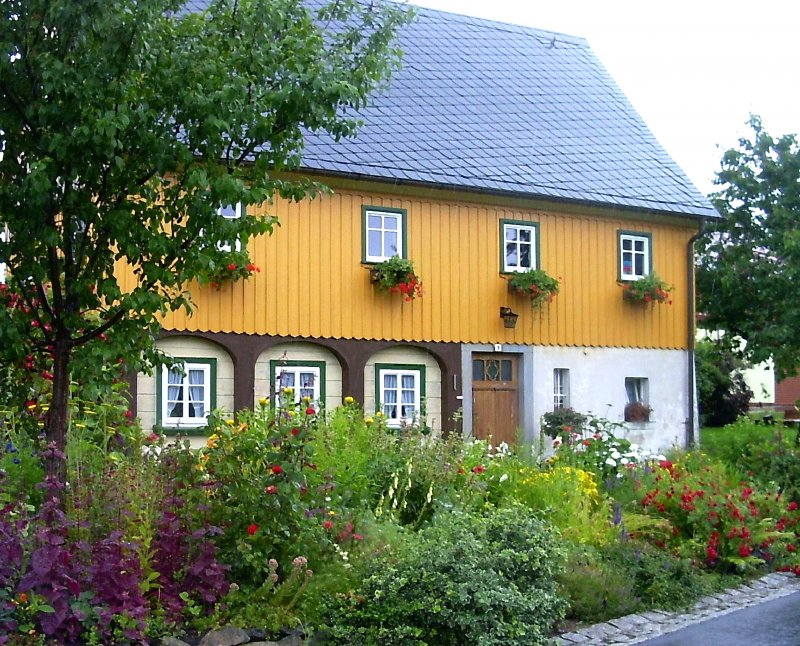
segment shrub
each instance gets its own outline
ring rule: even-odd
[[[748,387],[741,372],[745,365],[733,353],[721,344],[706,340],[697,343],[696,354],[700,420],[703,426],[721,426],[732,423],[740,416],[747,412],[753,393]]]
[[[553,439],[560,438],[564,442],[573,434],[582,434],[588,417],[568,407],[563,407],[542,415],[540,423],[542,432]]]
[[[551,530],[521,506],[487,512],[485,516],[456,512],[437,517],[433,525],[408,538],[398,549],[375,560],[357,591],[331,605],[330,630],[334,643],[353,644],[393,643],[450,645],[471,644],[545,644],[551,625],[563,615],[565,604],[557,594],[554,578],[561,566],[563,555]]]

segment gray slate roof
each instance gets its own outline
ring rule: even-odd
[[[302,162],[307,170],[456,188],[696,216],[717,216],[716,211],[663,149],[583,39],[419,7],[416,21],[401,32],[399,44],[404,53],[403,69],[395,75],[388,90],[362,112],[365,124],[355,139],[336,142],[326,135],[309,134]]]

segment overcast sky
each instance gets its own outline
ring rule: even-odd
[[[665,148],[704,194],[713,190],[712,181],[724,150],[735,146],[739,138],[748,131],[745,125],[750,113],[761,115],[766,130],[774,136],[800,132],[800,0],[670,0],[664,3],[647,0],[414,0],[412,4],[560,32],[584,38]]]

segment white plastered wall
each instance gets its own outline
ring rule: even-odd
[[[329,411],[342,404],[342,371],[340,363],[332,353],[323,347],[308,343],[287,343],[274,346],[263,352],[258,358],[255,368],[255,381],[254,408],[258,403],[259,398],[271,395],[273,378],[270,374],[270,361],[297,361],[324,362],[326,371],[325,380],[325,406]]]
[[[233,411],[234,401],[234,370],[232,360],[226,351],[215,344],[200,338],[185,336],[175,336],[156,341],[157,348],[172,356],[178,358],[216,358],[217,369],[216,376],[216,407],[229,414]],[[157,407],[157,381],[155,373],[149,376],[141,373],[137,377],[137,411],[143,430],[150,431],[156,423]]]
[[[375,365],[383,363],[394,364],[416,364],[425,366],[425,403],[427,423],[435,434],[440,433],[442,428],[442,383],[441,370],[435,358],[423,349],[410,346],[397,346],[377,352],[367,361],[364,376],[364,412],[371,413],[378,409],[375,399]]]
[[[535,347],[533,355],[533,395],[534,417],[538,435],[540,415],[553,410],[553,371],[556,367],[569,369],[569,403],[574,410],[622,422],[626,402],[625,377],[647,378],[650,404],[653,410],[649,422],[625,425],[629,428],[623,435],[632,442],[653,450],[665,450],[675,446],[684,447],[688,409],[687,365],[688,353],[680,350],[658,350],[615,348],[587,348]]]

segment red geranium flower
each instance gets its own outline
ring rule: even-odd
[[[312,407],[308,407],[306,410],[306,414],[309,415],[314,415],[316,412],[314,408]]]
[[[298,435],[300,431],[299,428],[292,428],[291,430],[291,434],[292,436],[296,436]]]
[[[227,265],[227,269],[231,271],[235,271],[238,267],[235,263],[231,263]]]
[[[276,485],[270,485],[265,488],[265,492],[268,494],[273,495],[278,493],[278,489]]]
[[[250,536],[251,536],[255,535],[258,530],[259,526],[255,524],[251,524],[247,527],[247,531]]]
[[[794,511],[798,509],[798,503],[797,503],[793,501],[789,503],[788,508],[789,511]]]
[[[476,474],[480,474],[484,473],[485,469],[485,467],[481,464],[479,464],[472,468],[472,472]]]
[[[331,530],[333,527],[333,522],[329,520],[327,520],[323,522],[323,525],[324,529],[329,530]]]
[[[278,475],[282,473],[283,471],[282,467],[279,465],[275,465],[273,466],[272,466],[271,470],[273,474]]]

